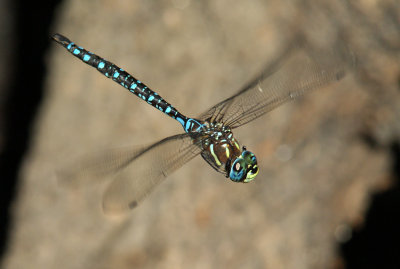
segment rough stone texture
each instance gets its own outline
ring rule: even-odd
[[[54,170],[81,153],[116,145],[146,144],[182,131],[179,125],[80,62],[55,45],[48,55],[49,71],[46,98],[37,121],[33,147],[20,174],[21,180],[18,199],[14,207],[14,227],[8,252],[3,262],[3,268],[320,268],[341,267],[341,261],[337,259],[335,244],[345,239],[351,224],[361,224],[371,192],[389,187],[391,183],[389,156],[386,150],[371,148],[362,138],[366,133],[384,147],[399,138],[400,121],[399,74],[399,5],[397,1],[322,2],[308,1],[250,1],[238,4],[231,1],[192,1],[188,0],[148,1],[73,0],[63,2],[53,31],[62,33],[86,48],[118,64],[146,83],[186,115],[197,115],[215,103],[231,95],[247,82],[290,41],[300,33],[315,47],[328,47],[338,43],[346,43],[358,56],[358,70],[340,83],[284,106],[236,131],[239,140],[257,153],[261,171],[255,182],[247,185],[231,183],[216,173],[199,157],[187,164],[163,183],[130,215],[120,218],[107,218],[100,210],[101,186],[89,186],[76,191],[58,186]],[[292,158],[282,158],[282,152],[290,152]]]

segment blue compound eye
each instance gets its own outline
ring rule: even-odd
[[[246,175],[246,163],[244,159],[240,156],[234,161],[231,167],[229,176],[232,181],[237,182],[241,182],[245,179]]]
[[[252,152],[246,150],[242,152],[242,153],[233,163],[231,167],[229,176],[232,181],[238,182],[242,182],[247,183],[253,180],[257,175],[259,171],[259,169],[257,165],[257,160],[255,156]]]

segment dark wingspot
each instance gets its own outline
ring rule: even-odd
[[[134,201],[130,203],[129,206],[130,209],[134,209],[138,204],[137,201]]]

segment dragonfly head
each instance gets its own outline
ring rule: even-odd
[[[256,157],[252,152],[248,151],[243,146],[243,150],[240,156],[233,160],[232,164],[230,168],[229,176],[232,181],[236,182],[240,182],[247,183],[251,181],[257,176],[259,169],[257,165],[257,161]]]

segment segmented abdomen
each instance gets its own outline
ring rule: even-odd
[[[144,84],[125,71],[121,68],[95,54],[88,51],[72,42],[67,38],[59,34],[55,34],[53,37],[55,41],[63,46],[72,54],[87,64],[97,69],[102,74],[118,83],[140,98],[147,102],[149,104],[173,118],[179,121],[184,127],[188,118],[180,113],[170,104],[155,92],[150,89]]]

